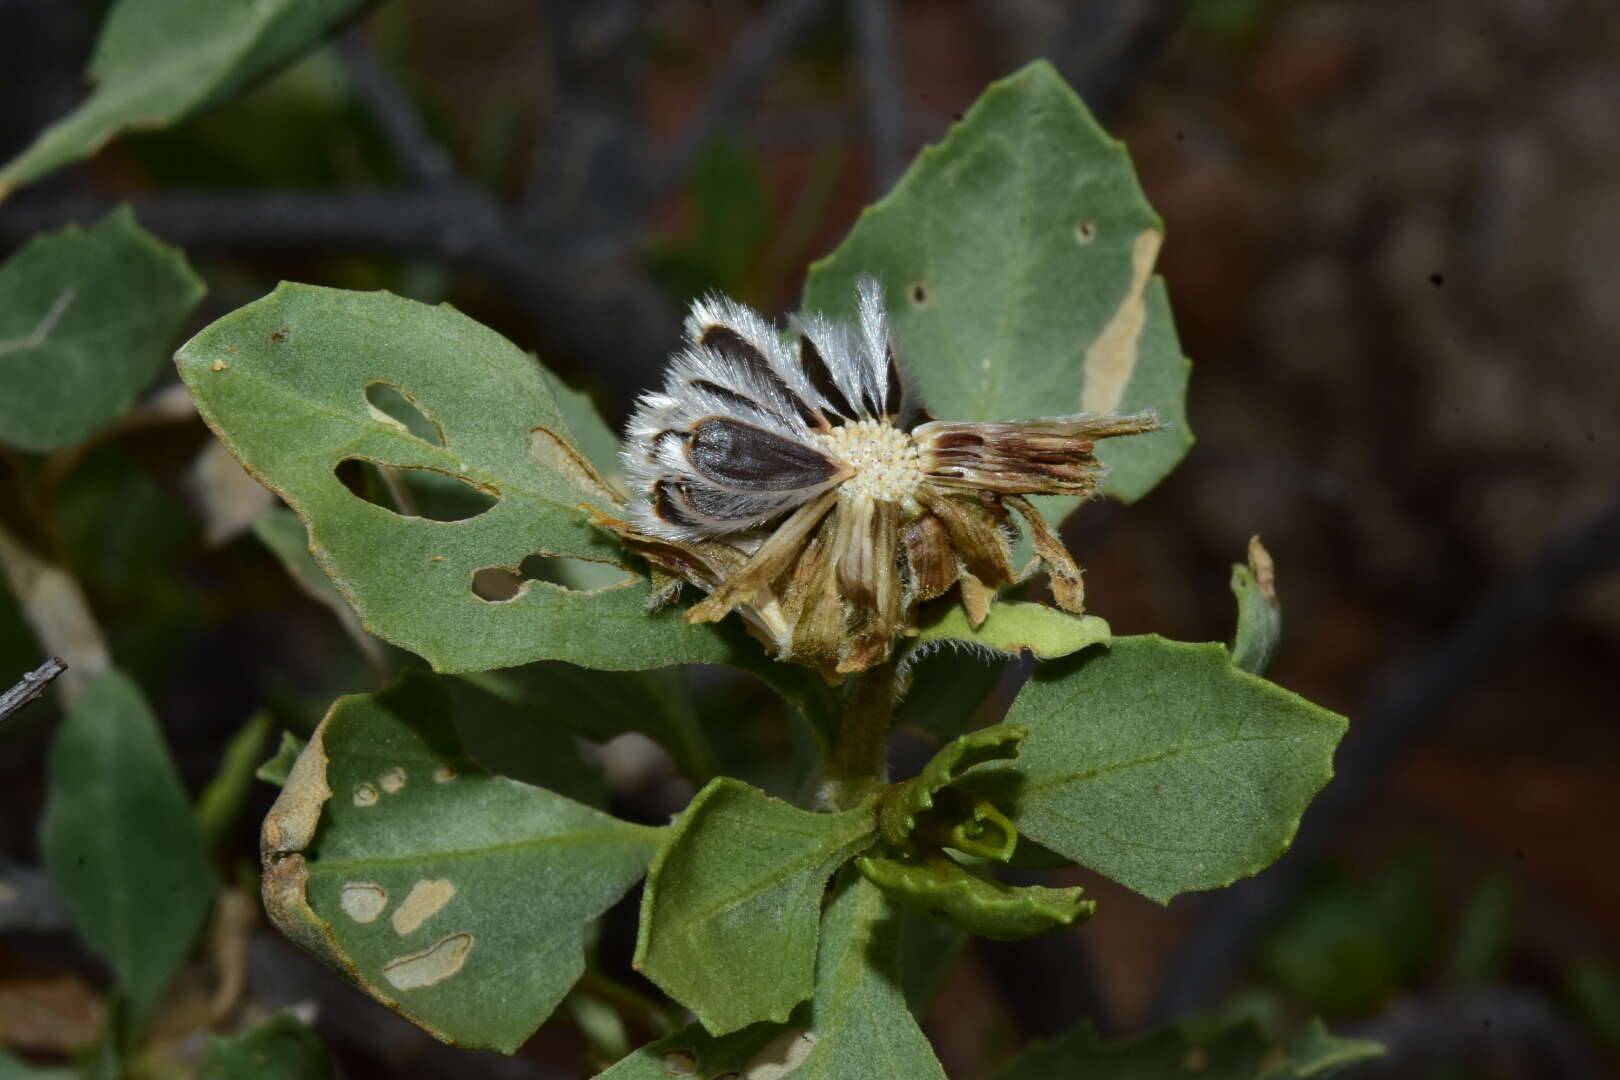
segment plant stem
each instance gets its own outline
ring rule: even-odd
[[[823,796],[829,808],[836,811],[854,808],[879,791],[887,783],[887,740],[895,702],[898,678],[898,662],[892,660],[857,676],[845,699],[836,737],[826,756],[823,772]]]

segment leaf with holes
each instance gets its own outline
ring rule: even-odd
[[[363,8],[367,0],[260,0],[254,3],[220,3],[215,0],[122,0],[111,6],[98,37],[88,73],[97,88],[76,110],[40,134],[24,152],[0,169],[0,198],[65,164],[86,158],[123,131],[164,127],[205,106],[226,99],[305,52],[334,27]]]
[[[856,276],[872,272],[883,280],[900,359],[935,416],[955,421],[1016,421],[1063,414],[1155,411],[1169,426],[1161,432],[1100,443],[1096,455],[1112,468],[1105,490],[1129,502],[1141,497],[1180,462],[1191,442],[1183,407],[1189,364],[1180,351],[1163,282],[1151,274],[1163,235],[1162,224],[1142,194],[1124,146],[1107,135],[1052,66],[1041,60],[990,86],[941,144],[925,149],[887,197],[866,210],[838,249],[810,269],[803,307],[849,318]],[[1041,500],[1055,520],[1073,508],[1074,499]]]
[[[649,583],[624,567],[626,557],[610,536],[590,526],[584,503],[610,510],[619,498],[576,447],[543,368],[504,338],[446,306],[431,307],[390,295],[283,284],[274,293],[217,321],[179,350],[176,360],[204,418],[245,465],[305,519],[314,556],[374,633],[423,656],[439,671],[478,671],[553,658],[599,669],[646,669],[684,662],[727,662],[737,648],[755,648],[711,627],[689,625],[678,610],[648,614]]]
[[[120,416],[156,375],[184,320],[207,290],[179,251],[162,244],[138,226],[128,208],[112,212],[89,229],[74,225],[38,236],[0,266],[0,441],[31,451],[48,451],[76,445]]]
[[[625,823],[560,795],[481,770],[458,741],[448,698],[436,677],[411,671],[384,693],[340,698],[304,749],[263,826],[265,906],[284,933],[435,1036],[458,1044],[512,1052],[539,1026],[583,972],[585,929],[642,876],[662,837],[662,830]]]
[[[1345,719],[1236,667],[1222,645],[1176,643],[1151,635],[1113,639],[1111,647],[1040,666],[1014,703],[1007,720],[1029,728],[1014,762],[978,766],[961,782],[988,796],[1014,820],[1022,836],[1162,903],[1188,890],[1217,888],[1265,868],[1288,848],[1306,806],[1332,775],[1332,755],[1346,727]]]
[[[40,846],[53,883],[67,905],[81,938],[110,964],[137,1023],[150,1013],[184,960],[212,907],[218,883],[208,861],[201,831],[156,722],[137,685],[115,669],[91,681],[60,727],[50,755],[48,800],[40,825]]]
[[[648,874],[635,967],[694,1013],[709,1032],[721,1035],[764,1020],[783,1021],[813,989],[815,945],[825,884],[836,869],[873,840],[876,819],[871,808],[826,815],[798,809],[740,781],[721,777],[707,786],[684,811]]]
[[[857,875],[846,872],[826,908],[815,967],[815,997],[795,1010],[786,1024],[757,1024],[729,1035],[713,1037],[696,1024],[641,1048],[600,1075],[599,1080],[668,1080],[672,1076],[810,1080],[945,1080],[945,1074],[907,1007],[901,988],[903,919],[876,888]]]

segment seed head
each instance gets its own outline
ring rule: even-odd
[[[696,302],[686,322],[687,345],[673,356],[662,390],[643,395],[628,426],[623,460],[637,498],[629,520],[598,519],[656,566],[667,586],[654,595],[663,603],[687,580],[710,593],[686,615],[691,622],[714,621],[736,610],[779,659],[810,664],[832,679],[878,664],[890,654],[896,638],[916,633],[918,606],[957,587],[975,625],[984,619],[997,589],[1046,565],[1058,605],[1078,614],[1082,607],[1079,569],[1024,494],[1093,495],[1105,471],[1092,454],[1095,439],[1155,430],[1155,417],[1078,415],[1019,423],[964,423],[933,420],[909,390],[896,361],[878,281],[866,275],[857,282],[857,322],[844,325],[813,314],[792,320],[792,344],[756,311],[719,296]],[[1011,565],[1011,508],[1024,519],[1039,561],[1017,576]]]

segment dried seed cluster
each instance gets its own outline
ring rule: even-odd
[[[1020,578],[1011,565],[1012,510],[1023,518],[1060,606],[1078,613],[1082,607],[1080,570],[1024,494],[1093,495],[1104,471],[1092,453],[1096,439],[1155,430],[1154,416],[1072,416],[1021,423],[963,423],[932,420],[906,386],[896,362],[879,283],[867,276],[857,282],[857,320],[852,326],[812,314],[793,319],[791,343],[757,312],[722,297],[696,302],[686,323],[687,345],[673,357],[662,390],[644,395],[627,429],[624,463],[638,495],[629,520],[598,518],[662,572],[658,602],[668,601],[686,580],[710,592],[686,617],[695,622],[718,620],[735,609],[778,658],[815,666],[831,679],[871,667],[889,656],[896,638],[916,632],[917,607],[957,586],[975,625],[985,618],[998,588]]]

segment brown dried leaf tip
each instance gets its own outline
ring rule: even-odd
[[[858,320],[851,326],[813,314],[792,319],[793,344],[756,311],[717,296],[696,302],[686,322],[686,346],[672,358],[662,391],[644,394],[628,427],[624,455],[627,475],[639,495],[628,520],[596,518],[659,570],[656,601],[666,603],[686,580],[710,593],[686,615],[691,622],[716,621],[735,610],[777,658],[815,667],[832,679],[869,668],[887,658],[897,637],[916,634],[916,607],[956,586],[975,626],[985,618],[998,589],[1021,578],[1011,565],[1014,511],[1023,518],[1061,608],[1082,611],[1081,574],[1053,530],[1023,496],[1034,494],[1094,495],[1105,471],[1092,452],[1097,439],[1156,431],[1155,416],[1078,415],[1016,423],[949,422],[931,419],[899,374],[878,281],[865,276],[857,282]]]

